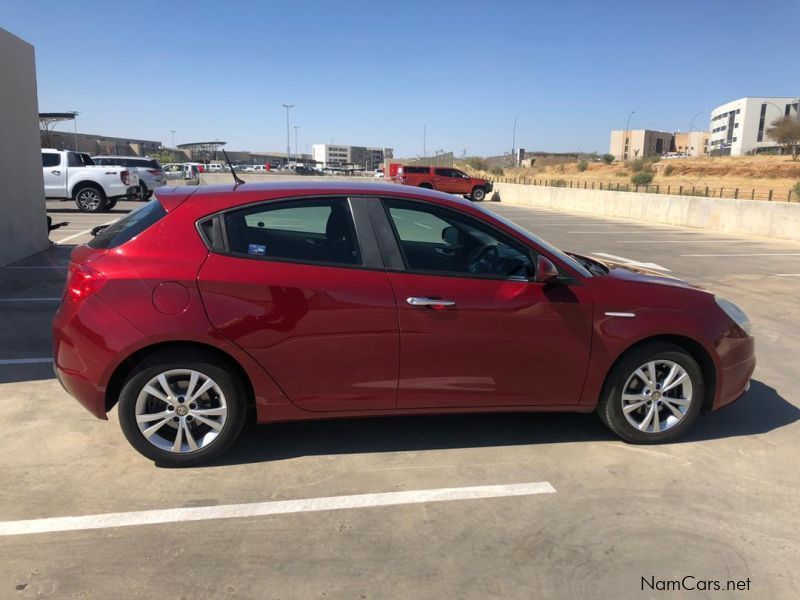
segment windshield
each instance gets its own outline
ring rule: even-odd
[[[474,208],[490,216],[506,225],[522,235],[527,239],[539,246],[545,249],[560,260],[585,277],[592,277],[592,273],[588,269],[575,259],[532,233],[506,218],[479,205],[473,204]]]

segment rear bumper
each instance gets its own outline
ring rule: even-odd
[[[55,374],[64,389],[97,418],[106,419],[106,386],[120,354],[125,347],[141,338],[142,334],[110,306],[95,296],[91,296],[77,305],[64,301],[56,313],[53,324],[53,353]]]

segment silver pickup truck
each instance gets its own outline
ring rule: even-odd
[[[49,199],[73,199],[82,212],[102,212],[112,209],[118,200],[125,198],[134,199],[139,193],[138,176],[135,171],[117,166],[96,166],[88,154],[71,151],[48,149],[41,149],[45,196]]]

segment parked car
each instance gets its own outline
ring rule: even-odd
[[[126,198],[132,199],[139,194],[138,179],[136,172],[119,166],[96,166],[88,154],[71,151],[48,149],[41,150],[45,197],[49,199],[73,199],[80,210],[84,212],[101,212],[112,209],[118,200]]]
[[[386,177],[383,170],[381,169],[375,169],[373,175],[374,178],[378,178],[382,179]]]
[[[249,409],[259,422],[362,416],[501,411],[595,412],[621,439],[636,443],[667,442],[685,433],[701,412],[730,404],[747,390],[756,360],[749,320],[735,304],[677,279],[561,251],[513,223],[470,202],[434,191],[388,184],[304,182],[158,189],[153,200],[73,250],[64,297],[54,319],[54,369],[65,390],[101,420],[116,404],[123,433],[138,452],[164,465],[196,465],[219,455],[238,437]]]
[[[216,162],[211,162],[213,163],[209,163],[206,167],[206,171],[211,172],[222,172],[225,168],[225,167],[222,163]]]
[[[167,180],[177,180],[181,179],[186,180],[196,180],[199,176],[199,170],[196,164],[190,163],[169,163],[162,166]]]
[[[689,156],[687,153],[673,152],[669,152],[661,156],[662,159],[674,159],[685,158]]]
[[[425,166],[403,165],[402,170],[394,180],[398,183],[418,187],[437,190],[448,193],[462,195],[474,201],[479,202],[484,200],[486,196],[493,188],[492,182],[482,178],[474,178],[455,168],[449,168]]]
[[[104,155],[91,157],[93,161],[96,165],[107,166],[119,166],[124,167],[131,171],[135,171],[139,179],[140,197],[143,201],[149,199],[156,188],[166,184],[166,178],[164,170],[157,160],[149,157],[139,157]]]

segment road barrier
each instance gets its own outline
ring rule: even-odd
[[[800,241],[800,203],[774,202],[754,202],[749,200],[660,194],[640,192],[529,185],[495,181],[494,191],[499,197],[487,198],[510,204],[546,208],[559,211],[628,218],[659,223],[699,228],[719,232],[754,235]]]
[[[672,195],[694,196],[752,200],[800,202],[800,199],[793,190],[780,190],[761,188],[747,188],[662,184],[637,185],[632,183],[618,182],[578,180],[567,180],[559,177],[547,178],[507,177],[499,177],[492,180],[497,183],[513,183],[517,184],[556,187],[563,187],[573,189],[609,190],[620,192],[639,192]]]

